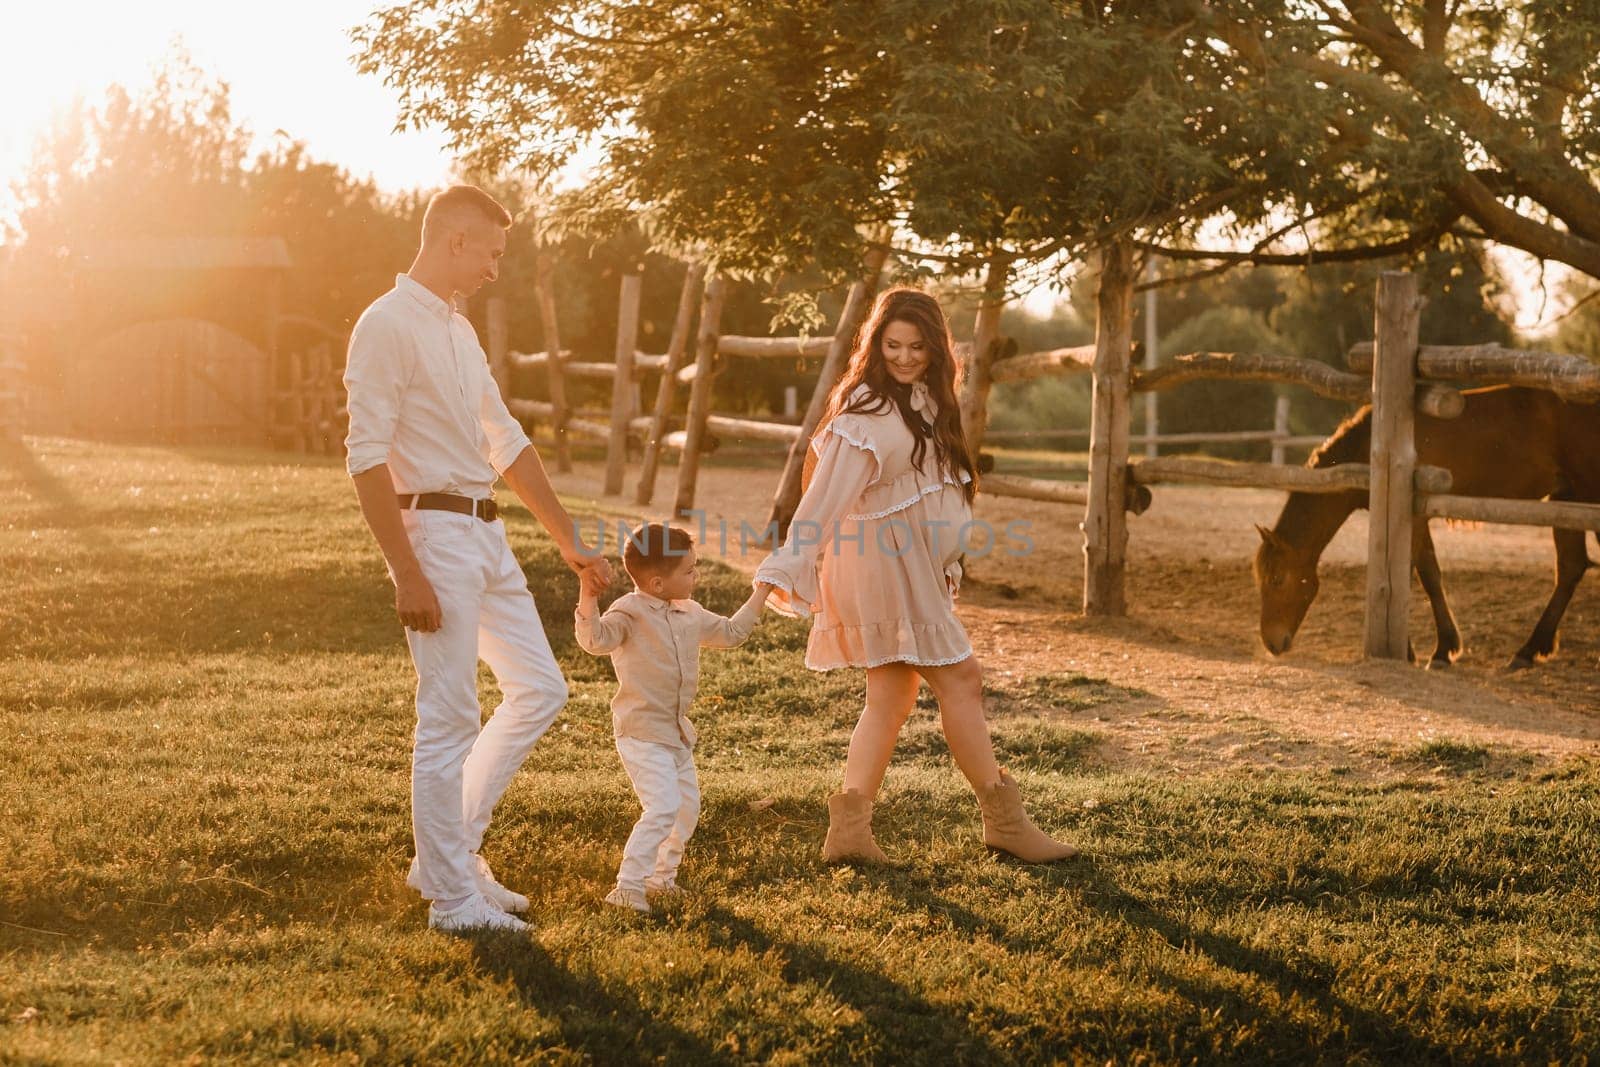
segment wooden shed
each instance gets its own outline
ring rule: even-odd
[[[110,296],[89,327],[89,339],[73,354],[69,387],[62,392],[63,414],[75,433],[115,439],[270,444],[279,371],[277,356],[283,274],[292,264],[282,238],[197,237],[102,241],[75,250],[81,264]]]

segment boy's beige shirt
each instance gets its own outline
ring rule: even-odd
[[[720,616],[691,599],[668,601],[635,591],[618,598],[602,615],[585,614],[581,603],[574,616],[577,644],[592,655],[610,654],[619,685],[612,702],[614,735],[671,745],[693,746],[698,735],[686,714],[697,692],[699,647],[734,647],[746,640],[760,617],[761,603],[748,603],[731,617]]]

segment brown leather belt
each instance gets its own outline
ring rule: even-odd
[[[468,497],[443,493],[425,493],[421,494],[398,494],[398,502],[401,509],[441,510],[474,516],[486,522],[494,522],[498,517],[498,508],[495,499],[476,500]]]

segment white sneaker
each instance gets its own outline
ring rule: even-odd
[[[475,893],[454,909],[442,913],[436,904],[430,907],[428,923],[430,928],[448,933],[497,932],[526,932],[529,928],[527,923],[502,911],[480,893]]]
[[[509,890],[495,879],[487,862],[480,854],[472,853],[470,857],[477,890],[499,909],[509,913],[519,913],[528,911],[530,903],[527,897]],[[414,856],[406,880],[407,886],[421,893],[419,861]]]
[[[629,908],[637,912],[645,914],[651,914],[653,910],[643,891],[635,889],[625,889],[619,886],[613,888],[604,898],[604,903],[615,906]]]
[[[484,896],[503,911],[510,913],[522,913],[528,910],[530,903],[526,896],[510,890],[497,881],[485,859],[479,854],[472,854],[475,876],[478,889]]]

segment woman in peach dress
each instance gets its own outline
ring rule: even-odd
[[[1066,859],[1077,851],[1036,829],[1024,812],[1015,782],[997,764],[983,712],[980,667],[954,608],[976,479],[956,400],[959,371],[946,318],[935,299],[915,289],[895,288],[880,294],[810,446],[802,495],[784,544],[761,563],[754,580],[775,586],[769,602],[778,612],[814,619],[804,662],[810,669],[866,668],[866,703],[850,742],[842,791],[828,798],[829,828],[822,852],[827,862],[886,862],[871,833],[872,808],[898,737],[925,680],[939,701],[942,730],[955,761],[979,798],[985,844],[1032,863]]]

